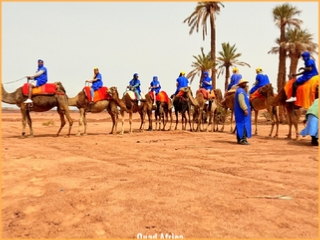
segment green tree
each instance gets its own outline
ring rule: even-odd
[[[218,77],[225,72],[225,91],[227,91],[229,76],[230,78],[230,67],[234,66],[246,66],[251,67],[248,63],[239,61],[238,59],[243,54],[237,52],[236,44],[232,45],[231,47],[229,43],[222,43],[222,51],[218,51],[219,56],[217,58],[219,72],[218,73]]]
[[[299,29],[301,24],[302,24],[302,20],[294,18],[302,12],[297,8],[287,3],[283,3],[285,4],[277,5],[272,11],[274,23],[279,27],[280,31],[279,44],[280,42],[279,55],[279,64],[278,68],[277,87],[279,92],[284,86],[286,81],[286,52],[285,48],[281,47],[281,43],[285,42],[285,37],[286,27],[294,26]],[[280,122],[283,122],[284,118],[284,109],[281,105],[279,111]]]
[[[285,36],[286,41],[282,43],[281,44],[278,38],[275,42],[279,45],[277,46],[272,48],[268,53],[277,54],[279,53],[280,44],[286,51],[286,56],[290,58],[289,76],[293,73],[297,72],[298,63],[301,56],[302,52],[307,51],[309,51],[311,55],[314,54],[318,54],[317,52],[318,44],[313,41],[313,35],[306,29],[302,30],[296,28],[292,29],[288,28],[286,32],[286,38]]]
[[[210,52],[207,54],[204,53],[204,49],[205,48],[201,47],[201,54],[196,56],[194,54],[193,57],[195,60],[192,64],[191,66],[194,68],[192,71],[187,74],[187,78],[190,78],[190,83],[191,85],[193,81],[196,76],[200,76],[199,83],[200,86],[201,82],[201,81],[203,77],[203,72],[206,71],[210,72],[214,67],[215,69],[215,62],[211,60],[211,56]]]
[[[191,15],[184,20],[183,23],[187,23],[191,28],[190,29],[189,34],[192,34],[195,29],[198,33],[200,24],[202,26],[203,40],[204,40],[208,32],[207,26],[207,22],[209,18],[210,25],[211,37],[211,57],[215,62],[216,56],[216,30],[215,23],[216,15],[219,14],[220,10],[220,6],[224,7],[224,6],[221,2],[217,2],[214,1],[210,2],[198,2],[198,3],[194,11]],[[213,68],[211,72],[212,82],[214,90],[216,87],[216,72],[214,68]]]

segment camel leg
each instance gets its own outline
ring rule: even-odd
[[[257,125],[257,121],[258,115],[259,110],[254,109],[255,115],[255,135],[258,135]]]
[[[87,136],[87,121],[86,117],[87,113],[85,112],[84,111],[83,117],[84,131],[83,136]]]
[[[170,123],[168,131],[171,131],[172,126],[173,122],[172,111],[172,109],[169,109],[168,111],[170,119]]]
[[[292,120],[295,130],[296,135],[295,140],[299,140],[300,134],[299,136],[298,127],[298,115],[297,117],[296,112],[297,111],[293,110],[293,120]]]
[[[168,109],[166,108],[163,113],[164,117],[163,126],[162,131],[165,131],[165,128],[168,122]]]
[[[65,120],[63,111],[58,107],[57,111],[59,115],[60,119],[60,127],[56,135],[56,136],[60,136],[59,135],[63,127],[65,126],[66,122]]]
[[[30,133],[29,137],[34,137],[32,125],[32,119],[31,121],[30,111],[28,110],[26,110],[26,113],[27,123],[29,127]]]
[[[158,112],[157,111],[159,110],[156,109],[154,114],[155,116],[155,130],[158,130]]]
[[[177,130],[178,122],[178,112],[176,109],[175,111],[176,122],[175,129],[173,130]]]
[[[131,135],[132,131],[132,111],[130,111],[129,114],[129,132]],[[142,124],[141,124],[140,128],[141,128]]]
[[[78,127],[78,131],[76,135],[77,136],[81,136],[81,129],[83,125],[83,121],[85,112],[85,109],[84,108],[80,108],[79,112],[80,114],[79,122]]]
[[[277,108],[275,107],[273,107],[272,111],[274,115],[275,119],[276,127],[276,135],[275,133],[274,137],[278,137],[279,124],[279,120],[277,112]]]
[[[26,114],[26,109],[23,107],[21,107],[20,110],[22,117],[22,133],[20,137],[21,138],[25,138],[26,136],[26,117],[27,119]]]
[[[268,106],[267,109],[271,118],[271,129],[269,135],[270,138],[272,135],[272,134],[274,127],[275,123],[274,118],[274,110],[273,112],[274,107],[270,106]]]
[[[124,115],[124,111],[120,111],[121,117],[121,123],[122,121],[121,129],[121,133],[119,133],[123,135],[124,133],[124,121],[125,123]]]
[[[189,125],[191,133],[192,131],[191,121],[190,110],[189,112],[190,107],[189,106],[187,110]]]
[[[233,121],[234,111],[232,108],[231,113],[231,128],[230,132],[233,134],[235,134],[236,128],[233,129],[232,125]]]
[[[186,130],[186,121],[187,123],[185,111],[183,111],[182,113],[181,111],[182,123],[182,130]]]
[[[292,119],[293,111],[292,113],[291,109],[287,108],[288,118],[287,117],[289,127],[289,131],[287,136],[286,139],[291,139],[292,127]]]
[[[145,118],[147,109],[145,112],[145,110],[141,110],[143,111],[138,113],[140,113],[141,124],[140,127],[140,131],[143,132],[144,132]]]
[[[150,110],[151,109],[147,109],[147,112],[149,124],[148,131],[151,131],[152,129],[152,109]]]
[[[223,115],[224,116],[221,129],[220,128],[220,132],[223,132],[224,131],[224,127],[226,119],[226,115],[227,115],[228,108],[224,108]]]
[[[62,111],[66,117],[68,121],[69,125],[68,131],[68,135],[66,136],[70,137],[72,127],[73,123],[73,120],[70,115],[69,109],[64,109],[66,110]],[[85,127],[86,125],[86,118],[85,120]]]

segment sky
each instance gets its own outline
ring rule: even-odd
[[[37,71],[37,59],[43,59],[48,71],[48,82],[61,81],[66,89],[68,96],[72,97],[82,90],[86,79],[91,79],[93,75],[93,68],[98,67],[100,71],[104,85],[108,87],[116,86],[121,95],[125,90],[134,73],[138,72],[141,83],[141,90],[146,93],[153,76],[158,76],[162,89],[170,95],[175,92],[175,83],[180,71],[191,72],[192,68],[193,56],[201,53],[200,48],[204,47],[205,54],[210,51],[210,35],[203,40],[201,31],[189,35],[190,27],[182,21],[189,16],[195,9],[198,2],[16,2],[2,2],[2,83],[18,80],[26,75],[32,75]],[[237,51],[243,55],[238,60],[248,63],[251,67],[238,67],[244,79],[248,80],[251,87],[255,81],[255,69],[260,66],[268,76],[272,84],[276,87],[278,67],[278,55],[267,54],[269,50],[276,45],[275,40],[280,36],[280,31],[273,21],[272,8],[286,2],[222,2],[224,6],[216,18],[216,49],[217,53],[222,50],[221,43],[228,42],[232,45],[236,44]],[[297,17],[303,20],[302,29],[307,29],[312,34],[315,42],[319,43],[318,36],[318,2],[288,2],[303,12]],[[20,87],[27,79],[17,82],[3,85],[9,93]],[[221,75],[217,80],[217,87],[224,91],[225,76]],[[198,88],[198,79],[197,77],[191,85],[193,92]],[[303,66],[303,61],[299,60],[299,67]],[[316,60],[318,65],[318,56],[314,56]],[[4,108],[10,106],[2,103]]]

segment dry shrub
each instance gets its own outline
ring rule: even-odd
[[[43,122],[42,125],[45,126],[50,126],[50,125],[54,126],[55,124],[53,120],[48,120],[47,122]]]

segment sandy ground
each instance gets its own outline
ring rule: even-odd
[[[261,117],[259,127],[259,135],[251,137],[249,146],[238,145],[234,135],[228,133],[230,125],[226,125],[225,133],[197,133],[185,131],[138,132],[139,122],[134,121],[134,134],[114,135],[108,134],[111,128],[110,118],[107,113],[88,114],[88,136],[75,137],[78,123],[74,123],[71,138],[55,137],[59,124],[58,115],[54,112],[32,113],[35,138],[18,139],[21,132],[21,118],[19,113],[12,111],[4,111],[2,118],[2,238],[135,238],[150,235],[160,238],[166,235],[189,238],[318,238],[318,147],[311,146],[309,137],[294,141],[284,139],[288,129],[288,125],[280,125],[279,139],[267,138],[270,127],[269,123]],[[78,119],[78,113],[72,113],[73,118]],[[67,134],[67,128],[63,128],[62,134]],[[45,126],[50,120],[55,124]],[[126,120],[126,132],[129,127]]]

